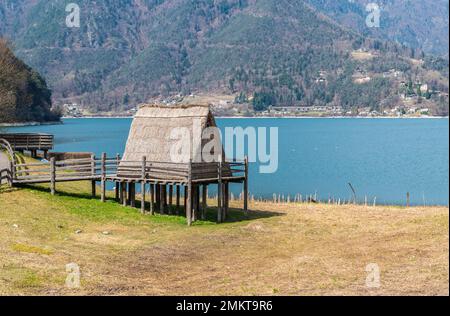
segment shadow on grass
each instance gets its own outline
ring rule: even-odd
[[[223,222],[228,223],[248,221],[286,215],[282,213],[271,211],[249,210],[246,214],[242,209],[234,208],[230,208],[226,220]],[[90,194],[86,193],[69,192],[60,190],[56,192],[56,196],[68,197],[72,198],[88,200],[95,200],[99,202],[100,198],[98,195],[94,197]],[[200,219],[194,224],[217,222],[218,215],[217,214],[217,207],[208,207],[205,213],[205,219],[201,220]],[[185,217],[185,211],[182,204],[179,210],[174,206],[169,207],[165,210],[164,215]],[[40,185],[31,185],[23,184],[17,187],[43,192],[50,194],[50,190],[48,187]],[[117,202],[118,206],[120,202],[108,195],[106,201]],[[137,199],[135,207],[138,212],[141,207],[141,202]],[[146,200],[145,207],[146,212],[149,212],[150,208],[150,203]],[[157,208],[155,213],[161,214]]]

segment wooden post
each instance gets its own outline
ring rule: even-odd
[[[120,189],[119,182],[116,182],[115,189],[115,196],[116,200],[120,200]],[[118,153],[116,156],[116,163],[117,165],[116,170],[116,174],[117,176],[117,171],[120,161],[120,156]]]
[[[188,183],[187,190],[188,192],[186,202],[186,213],[188,227],[192,225],[192,159],[190,159],[188,169]]]
[[[173,197],[173,185],[169,185],[169,203],[168,201],[169,207],[168,205],[169,210],[169,214],[172,214]]]
[[[120,204],[124,205],[125,207],[126,203],[126,190],[125,183],[122,181],[121,181],[116,184],[120,187],[119,188],[120,192],[119,197]]]
[[[164,185],[160,185],[160,212],[161,214],[165,214],[165,209],[166,201],[165,203],[166,193],[166,186]]]
[[[411,193],[407,192],[407,207],[410,207],[410,194]]]
[[[244,161],[245,165],[245,171],[244,188],[244,211],[247,216],[248,214],[248,157],[246,156]]]
[[[105,202],[106,198],[106,153],[102,153],[101,164],[101,202]]]
[[[92,154],[91,157],[91,176],[94,177],[95,177],[96,173],[95,166],[96,166],[95,161],[95,155]],[[91,191],[92,197],[94,197],[95,199],[96,193],[96,181],[93,179],[91,182]]]
[[[183,195],[184,203],[184,213],[186,216],[187,212],[187,201],[188,191],[188,187],[186,184],[184,187],[184,197]]]
[[[146,182],[145,184],[146,176],[146,156],[143,156],[142,158],[141,177],[141,213],[144,214],[145,212],[145,196]]]
[[[222,157],[221,155],[217,158],[219,158],[218,169],[218,193],[217,197],[218,201],[217,222],[220,223],[222,222],[222,213],[223,215],[222,208],[222,197],[223,193],[222,180]]]
[[[228,215],[229,205],[229,183],[227,182],[225,183],[224,184],[224,208],[223,217],[224,221],[226,219]]]
[[[193,187],[192,212],[192,219],[194,222],[197,221],[198,216],[199,212],[199,187],[198,185],[194,185]]]
[[[154,184],[150,184],[150,214],[153,215],[154,215],[155,207],[155,186]]]
[[[13,182],[16,176],[16,168],[14,160],[14,155],[12,158],[12,161],[10,161],[10,171],[8,179],[8,183],[10,187],[13,187],[14,183],[15,182]]]
[[[122,184],[123,199],[122,204],[123,206],[127,206],[129,201],[128,200],[128,192],[129,186],[127,182],[123,181]]]
[[[155,184],[155,208],[156,210],[160,210],[160,196],[161,198],[160,193],[160,184],[156,183]]]
[[[178,216],[180,212],[180,190],[181,186],[179,185],[177,185],[176,188],[176,212]]]
[[[135,200],[136,202],[136,183],[134,182],[130,182],[129,185],[129,194],[130,206],[134,208],[136,205]]]
[[[204,184],[202,187],[202,213],[201,211],[202,220],[204,220],[206,219],[207,201],[207,184]]]
[[[55,189],[56,183],[56,166],[55,157],[52,157],[50,161],[50,187],[51,195],[55,195],[56,191],[56,187]]]

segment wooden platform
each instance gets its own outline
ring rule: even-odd
[[[53,157],[47,162],[26,163],[20,164],[15,161],[10,165],[10,185],[49,183],[52,195],[56,193],[56,187],[58,182],[83,181],[90,181],[92,185],[92,195],[96,196],[97,183],[100,182],[100,197],[102,201],[106,201],[106,182],[113,182],[115,186],[115,196],[118,201],[125,206],[136,207],[136,185],[140,185],[140,204],[142,213],[148,212],[152,214],[158,211],[164,215],[167,211],[169,206],[174,204],[174,193],[177,207],[183,204],[188,225],[199,218],[203,218],[206,207],[208,185],[218,184],[218,222],[225,220],[228,212],[229,188],[229,183],[242,183],[244,195],[244,211],[247,211],[248,191],[248,165],[247,160],[242,162],[234,161],[207,163],[183,163],[157,162],[147,161],[145,157],[140,161],[127,161],[121,160],[120,155],[109,159],[104,153],[99,159],[93,155],[89,158],[75,159],[58,161]],[[183,191],[184,204],[179,202]],[[150,201],[146,201],[146,194],[150,195]]]

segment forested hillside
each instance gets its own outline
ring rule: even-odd
[[[325,13],[340,23],[364,35],[382,39],[395,41],[406,46],[417,49],[421,49],[425,52],[431,54],[448,57],[449,51],[449,0],[443,0],[337,0],[306,0],[318,10]],[[379,27],[367,27],[366,23],[366,19],[371,10],[367,11],[366,6],[371,3],[377,4],[380,10],[380,23]]]
[[[449,64],[446,59],[425,56],[423,51],[392,42],[369,38],[320,12],[318,3],[288,0],[167,0],[94,1],[79,0],[81,24],[79,28],[66,27],[66,5],[72,1],[58,0],[35,1],[15,0],[2,0],[0,4],[0,32],[10,37],[15,43],[17,54],[42,73],[49,82],[55,103],[75,102],[95,110],[119,110],[131,107],[152,97],[197,93],[224,93],[238,96],[236,102],[251,102],[257,110],[262,110],[271,105],[337,105],[348,109],[364,107],[381,110],[398,104],[400,96],[426,100],[437,114],[448,113],[448,72],[444,67]]]
[[[51,111],[51,93],[42,77],[35,71],[14,56],[6,41],[0,38],[0,123],[35,122],[58,121],[59,115]]]

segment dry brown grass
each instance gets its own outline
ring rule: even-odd
[[[175,217],[151,217],[138,214],[137,210],[123,208],[111,201],[103,205],[99,201],[66,196],[51,197],[48,193],[24,189],[0,193],[0,294],[38,295],[227,295],[449,295],[448,207],[420,207],[416,208],[347,206],[303,204],[279,204],[251,203],[252,220],[234,221],[219,225],[212,223],[200,223],[190,228],[186,227],[183,220]],[[65,288],[65,264],[75,261],[81,268],[82,288],[75,290]],[[381,288],[369,289],[365,284],[367,273],[365,269],[368,263],[377,263],[381,270]],[[83,230],[81,234],[74,234],[77,229]],[[96,210],[103,215],[95,215]]]

